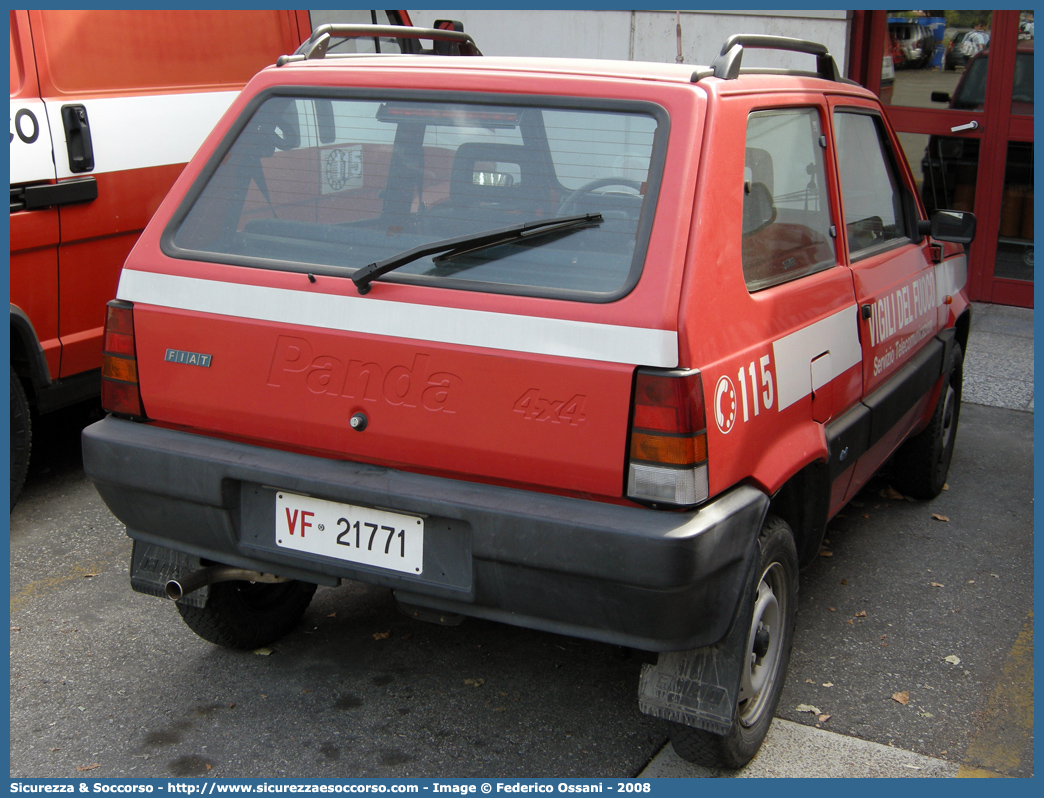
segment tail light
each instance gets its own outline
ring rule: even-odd
[[[633,404],[633,418],[630,433],[627,490],[628,498],[638,501],[681,506],[692,506],[705,501],[708,495],[706,417],[701,374],[697,371],[674,371],[668,372],[640,369],[636,377]]]
[[[145,417],[139,389],[133,321],[133,304],[120,300],[113,300],[108,303],[103,349],[101,377],[101,398],[103,409],[114,414],[141,419]]]

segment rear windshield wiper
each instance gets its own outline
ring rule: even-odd
[[[604,221],[600,213],[584,214],[529,222],[470,235],[441,240],[422,245],[358,269],[351,277],[360,294],[364,295],[370,291],[372,281],[393,270],[427,256],[441,253],[446,258],[490,248],[503,244],[596,225]]]

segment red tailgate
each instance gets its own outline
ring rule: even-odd
[[[139,370],[146,413],[155,420],[297,449],[413,469],[612,496],[621,494],[632,372],[628,365],[562,358],[371,335],[349,335],[311,328],[213,316],[138,305],[135,310]],[[363,417],[362,430],[353,429],[351,419]]]

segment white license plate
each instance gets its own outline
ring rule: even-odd
[[[275,542],[279,547],[412,574],[422,574],[424,522],[419,517],[328,501],[286,492],[276,492]]]

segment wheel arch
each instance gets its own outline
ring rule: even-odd
[[[968,342],[970,334],[970,329],[972,310],[969,305],[964,311],[955,321],[956,340],[961,346],[962,352],[966,353],[968,350]]]
[[[821,462],[813,462],[808,464],[791,477],[772,497],[769,512],[783,519],[790,527],[793,533],[800,567],[804,568],[814,561],[824,538],[829,517],[830,489],[829,473],[826,464]]]
[[[11,365],[21,378],[31,399],[35,399],[39,391],[50,386],[52,381],[43,350],[32,323],[27,314],[14,304],[10,304],[11,331],[10,346]]]

